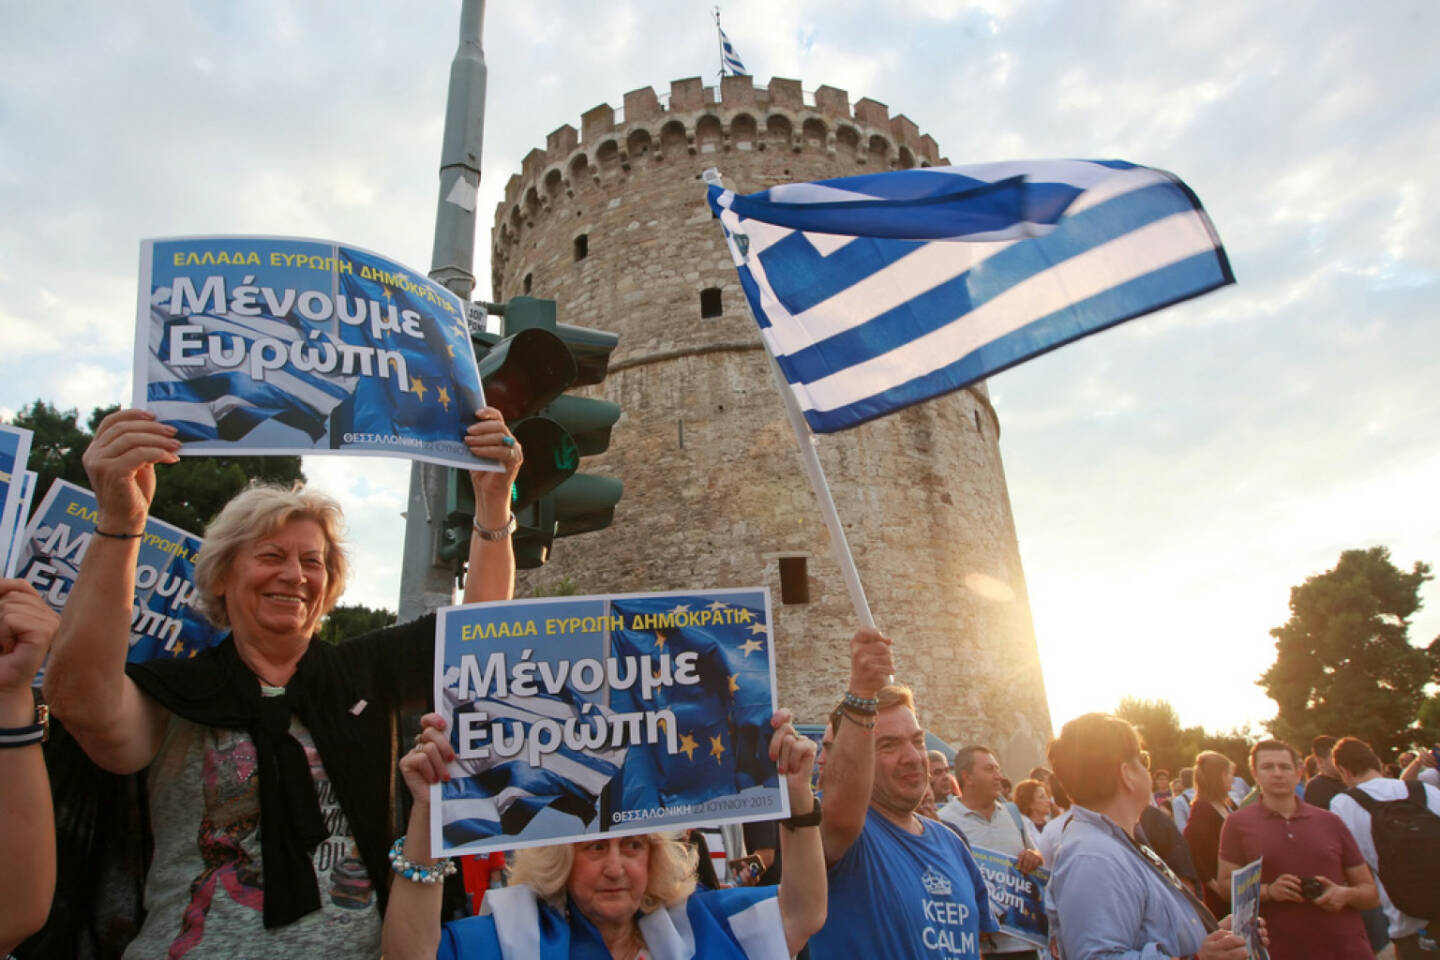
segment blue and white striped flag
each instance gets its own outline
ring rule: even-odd
[[[748,75],[748,71],[738,55],[734,47],[723,30],[719,28],[717,23],[722,51],[722,74],[731,76]]]
[[[783,186],[744,196],[710,183],[709,202],[721,221],[740,279],[769,350],[785,375],[812,431],[835,432],[952,391],[1079,338],[1233,282],[1228,260],[1211,223],[1191,189],[1171,174],[1121,161],[1048,160],[905,170]]]

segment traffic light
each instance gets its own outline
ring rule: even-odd
[[[489,333],[473,333],[487,402],[501,409],[526,455],[512,492],[512,509],[519,525],[512,539],[518,568],[533,569],[548,561],[554,538],[601,530],[612,523],[615,507],[624,492],[620,479],[577,472],[580,458],[608,450],[612,428],[622,412],[617,403],[563,394],[569,387],[598,385],[606,378],[611,353],[619,340],[616,334],[556,322],[555,302],[518,296],[497,309],[504,317],[504,339]],[[441,552],[460,566],[467,554],[474,508],[469,478],[462,472],[453,470],[449,478],[447,540]],[[556,351],[557,343],[563,350],[563,360]]]

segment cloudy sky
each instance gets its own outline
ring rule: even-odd
[[[1042,157],[1122,158],[1175,171],[1200,194],[1226,243],[1239,285],[1071,346],[990,381],[1055,723],[1131,694],[1170,699],[1186,722],[1222,728],[1260,721],[1275,711],[1253,681],[1274,656],[1268,629],[1286,619],[1289,586],[1332,566],[1343,548],[1387,544],[1400,564],[1440,560],[1440,391],[1436,387],[1440,277],[1440,74],[1432,57],[1440,10],[1431,0],[1362,4],[1317,1],[1281,15],[1271,4],[1167,2],[732,0],[722,10],[727,32],[759,83],[780,75],[877,99],[913,119],[955,163]],[[458,23],[458,2],[25,2],[5,0],[0,40],[0,415],[40,398],[79,409],[128,399],[139,240],[143,237],[231,233],[287,234],[347,240],[423,269],[429,262],[446,80]],[[489,215],[524,154],[603,99],[618,107],[625,91],[719,70],[710,5],[693,0],[491,3],[484,33],[489,83],[477,276],[488,278]],[[307,474],[344,498],[363,562],[347,601],[395,605],[405,465],[310,458]],[[1411,638],[1426,643],[1440,631],[1440,589],[1431,584]]]

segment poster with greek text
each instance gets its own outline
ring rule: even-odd
[[[1019,872],[1016,858],[999,852],[972,846],[971,853],[986,883],[991,907],[1001,931],[1044,948],[1049,944],[1048,920],[1044,907],[1045,886],[1049,879],[1049,870],[1039,868],[1027,874]]]
[[[30,430],[0,423],[0,574],[10,569],[12,559],[10,555],[16,529],[24,524],[24,514],[21,509],[23,483],[33,434]]]
[[[189,237],[142,241],[136,342],[134,403],[179,430],[183,455],[285,455],[340,454],[403,457],[466,469],[499,469],[498,463],[472,458],[462,440],[484,400],[462,300],[422,274],[366,250],[329,241],[280,237]]]
[[[768,752],[776,694],[769,591],[755,588],[537,599],[442,608],[437,623],[435,701],[456,752],[450,781],[432,786],[432,844],[443,856],[577,841],[598,834],[620,835],[789,816],[788,795]]]
[[[1268,960],[1268,952],[1264,944],[1260,929],[1259,920],[1262,857],[1234,871],[1231,876],[1232,931],[1245,940],[1249,960]]]
[[[24,533],[25,521],[28,516],[35,488],[38,481],[38,474],[34,471],[26,470],[20,480],[20,497],[12,536],[8,544],[4,545],[4,553],[0,557],[0,568],[6,578],[14,578]]]
[[[220,641],[226,632],[210,624],[200,609],[199,594],[194,584],[194,563],[202,541],[194,535],[153,517],[146,524],[137,564],[128,661],[189,658]],[[25,530],[15,568],[15,576],[30,583],[53,610],[62,611],[96,528],[96,499],[91,491],[63,480],[54,481]],[[37,686],[43,678],[43,671],[36,679]]]

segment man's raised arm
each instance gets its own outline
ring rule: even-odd
[[[874,737],[875,713],[863,714],[842,706],[840,719],[833,743],[827,752],[824,776],[824,817],[820,827],[827,864],[832,864],[839,860],[861,834],[870,802],[875,762]],[[890,640],[873,628],[860,628],[851,640],[851,673],[848,692],[860,698],[873,700],[894,670]]]

